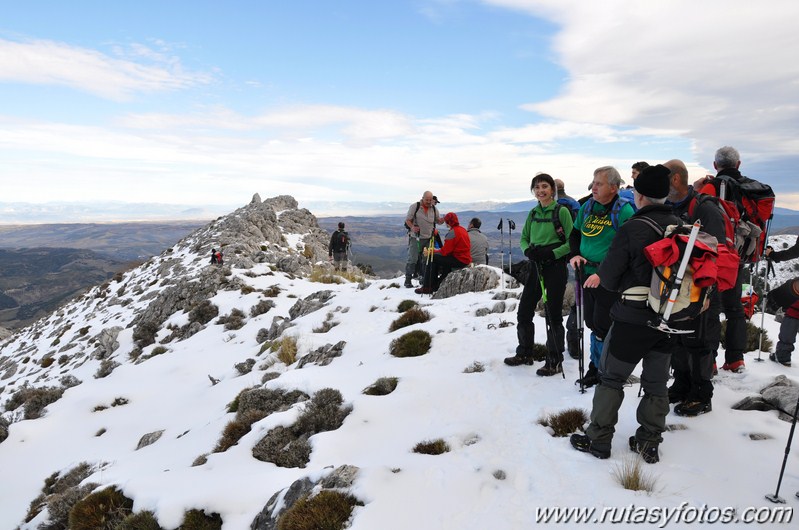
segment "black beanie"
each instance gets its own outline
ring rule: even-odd
[[[670,189],[670,177],[671,173],[670,169],[660,164],[647,167],[642,170],[634,182],[634,187],[640,194],[651,198],[660,199],[668,197]]]

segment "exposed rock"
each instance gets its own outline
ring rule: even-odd
[[[10,424],[8,420],[1,416],[0,417],[0,444],[8,437],[8,428]]]
[[[141,449],[156,442],[163,434],[165,430],[159,430],[143,435],[139,441],[137,445],[136,450]]]
[[[747,397],[732,406],[733,409],[740,410],[756,410],[761,411],[780,410],[780,419],[787,421],[792,421],[792,414],[796,407],[799,400],[799,387],[784,375],[778,375],[773,382],[761,390],[761,395]]]
[[[448,298],[460,294],[471,292],[480,292],[495,288],[499,286],[499,277],[493,269],[485,266],[478,266],[476,267],[468,267],[454,271],[447,275],[432,298],[437,299]]]
[[[276,492],[269,500],[264,508],[256,517],[251,525],[251,530],[277,530],[279,517],[287,510],[291,508],[298,500],[312,493],[316,494],[325,489],[346,489],[352,487],[359,471],[356,466],[344,465],[337,468],[317,482],[312,482],[309,478],[305,477],[294,482],[286,489]]]
[[[314,351],[307,354],[298,360],[297,366],[298,370],[308,364],[315,364],[321,366],[325,366],[330,364],[334,358],[342,356],[343,348],[346,344],[346,341],[341,341],[334,345],[327,344]]]
[[[292,321],[299,317],[309,314],[322,308],[333,296],[333,292],[330,290],[325,290],[321,291],[318,291],[301,300],[298,300],[289,310],[289,314]]]
[[[0,327],[0,341],[4,340],[9,337],[13,335],[13,332],[3,327]]]
[[[486,315],[494,313],[503,313],[507,310],[505,302],[499,301],[491,308],[480,308],[476,310],[475,315],[478,317],[486,316]]]
[[[277,316],[273,318],[269,331],[262,327],[258,332],[255,340],[260,344],[264,342],[274,340],[280,337],[285,330],[293,325],[289,319],[281,316]]]
[[[91,356],[97,359],[104,359],[108,357],[121,346],[117,340],[119,333],[124,329],[118,326],[115,326],[110,328],[104,329],[94,338],[97,342],[97,346]]]

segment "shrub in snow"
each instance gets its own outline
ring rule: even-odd
[[[223,521],[219,513],[206,514],[204,510],[193,509],[185,512],[184,515],[184,519],[179,529],[182,530],[221,530]]]
[[[210,302],[210,300],[205,300],[201,302],[190,311],[188,316],[190,323],[197,322],[203,325],[206,324],[218,316],[219,310],[217,306]]]
[[[254,317],[258,316],[267,312],[271,309],[275,307],[275,303],[271,300],[262,300],[250,308],[250,317]]]
[[[476,361],[471,364],[471,365],[464,369],[464,373],[477,373],[484,372],[485,370],[485,366],[481,363],[477,361]]]
[[[73,375],[69,374],[62,377],[59,382],[65,389],[80,385],[83,382]]]
[[[389,329],[390,333],[398,329],[419,323],[423,323],[428,321],[432,318],[428,311],[415,307],[414,307],[406,311],[390,325]]]
[[[293,425],[286,427],[281,426],[271,430],[253,448],[253,455],[256,459],[273,463],[281,467],[305,467],[310,458],[311,448],[308,438],[318,433],[338,429],[352,409],[348,406],[343,406],[343,398],[338,390],[327,388],[319,391],[315,394],[308,406]]]
[[[252,424],[264,418],[266,414],[259,410],[250,410],[241,414],[237,414],[237,418],[229,422],[224,429],[221,437],[216,446],[212,452],[216,453],[223,452],[237,444],[241,438],[250,432]]]
[[[94,378],[97,379],[106,377],[111,374],[116,367],[120,366],[120,364],[110,359],[104,359],[100,364],[97,371],[94,375]]]
[[[249,358],[244,362],[238,363],[234,365],[234,367],[240,375],[244,375],[251,372],[255,364],[255,359]]]
[[[163,530],[161,526],[159,525],[154,513],[150,511],[144,510],[128,516],[113,530]]]
[[[128,516],[132,513],[133,500],[127,497],[115,487],[109,487],[91,494],[77,502],[69,512],[69,530],[93,530],[109,528],[115,528]]]
[[[49,524],[39,528],[67,528],[69,511],[75,503],[93,490],[98,485],[90,483],[82,488],[78,487],[80,483],[93,473],[93,467],[86,462],[82,462],[62,475],[56,471],[45,480],[42,493],[31,502],[24,522],[31,522],[46,506],[50,517]]]
[[[620,464],[617,464],[614,470],[614,476],[619,484],[625,489],[635,491],[645,491],[649,493],[653,492],[657,483],[657,478],[653,475],[643,469],[642,460],[634,456],[629,456],[624,458]]]
[[[358,505],[364,504],[352,495],[332,490],[323,490],[313,497],[307,496],[300,499],[278,518],[277,525],[278,530],[338,530],[346,528],[347,523],[351,517],[353,508]]]
[[[396,389],[398,382],[398,378],[394,377],[383,377],[378,379],[371,385],[363,390],[362,394],[377,396],[382,396],[390,394]]]
[[[438,439],[434,440],[429,440],[418,443],[413,449],[414,454],[415,453],[433,455],[439,455],[450,451],[449,445],[442,439]]]
[[[43,411],[46,406],[60,399],[65,389],[58,387],[46,387],[34,388],[26,385],[16,391],[6,403],[4,408],[8,411],[12,411],[22,406],[24,411],[23,415],[24,419],[35,419],[41,417]]]
[[[139,348],[143,348],[155,342],[155,337],[159,328],[159,323],[152,321],[142,321],[134,329],[133,335],[132,337],[134,341]]]
[[[9,421],[4,418],[0,415],[0,443],[2,443],[8,437],[8,433]]]
[[[401,336],[391,342],[389,349],[391,355],[397,357],[413,357],[423,355],[427,353],[431,347],[432,337],[428,332],[421,330],[415,330]]]
[[[746,321],[746,343],[744,351],[746,352],[755,351],[760,347],[760,332],[761,328],[749,321]],[[762,352],[769,352],[772,350],[773,344],[766,330],[763,330],[762,347]],[[725,344],[726,328],[727,322],[723,321],[721,324],[721,346],[726,348]]]
[[[222,316],[217,320],[217,324],[223,324],[225,330],[237,330],[241,328],[244,324],[245,315],[239,308],[234,308],[229,315]]]
[[[279,341],[279,348],[277,354],[279,360],[288,366],[296,362],[298,349],[296,337],[286,336]]]
[[[560,412],[551,414],[538,421],[541,425],[552,428],[554,437],[564,437],[579,430],[583,430],[583,426],[588,420],[588,413],[583,409],[575,408],[571,408]]]

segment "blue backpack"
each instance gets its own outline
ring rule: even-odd
[[[619,219],[619,214],[624,205],[630,204],[630,200],[619,195],[614,202],[609,213],[613,229],[617,232],[620,226]],[[593,209],[595,202],[592,196],[583,206],[586,210],[586,215],[589,215],[593,213]]]

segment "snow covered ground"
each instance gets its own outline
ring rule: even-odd
[[[748,527],[741,519],[773,517],[775,507],[763,495],[774,493],[790,427],[773,412],[732,411],[731,405],[757,392],[781,374],[798,381],[799,358],[790,369],[769,361],[756,362],[757,352],[746,354],[746,372],[718,374],[712,412],[693,419],[668,414],[668,424],[686,427],[665,433],[660,463],[643,467],[657,483],[652,493],[623,490],[613,475],[619,466],[639,458],[628,450],[627,439],[635,430],[638,385],[627,387],[610,460],[600,460],[572,449],[567,438],[556,438],[537,421],[546,415],[576,406],[590,411],[593,392],[578,393],[578,362],[567,357],[564,377],[536,377],[537,366],[509,368],[502,361],[516,346],[515,322],[514,300],[505,312],[476,318],[475,310],[494,307],[496,290],[433,301],[400,287],[401,280],[375,280],[362,289],[355,284],[323,285],[274,271],[266,264],[232,272],[255,292],[221,291],[211,299],[222,316],[239,307],[245,313],[265,296],[259,291],[276,285],[282,289],[269,313],[249,318],[241,329],[230,331],[212,323],[186,340],[164,344],[168,351],[137,364],[126,357],[133,348],[132,328],[123,329],[113,359],[121,364],[108,377],[94,379],[100,361],[90,359],[77,366],[42,368],[41,357],[55,350],[54,335],[67,319],[77,324],[60,338],[62,344],[87,325],[89,337],[112,325],[127,326],[136,310],[148,304],[147,292],[158,289],[157,260],[111,284],[112,292],[125,282],[148,286],[127,306],[105,304],[90,295],[66,307],[37,328],[13,339],[32,345],[25,367],[3,381],[5,399],[26,381],[39,387],[69,373],[84,381],[48,407],[43,418],[13,422],[0,449],[0,529],[36,528],[47,512],[22,525],[28,507],[48,476],[84,461],[104,466],[89,479],[104,486],[116,485],[135,502],[134,511],[153,510],[163,528],[177,528],[186,509],[197,508],[221,514],[225,530],[246,529],[273,494],[304,476],[318,477],[338,465],[349,464],[361,468],[352,491],[365,505],[356,507],[352,520],[353,529],[525,529],[542,522],[540,510],[549,507],[597,508],[589,520],[598,521],[604,508],[620,510],[604,521],[622,520],[624,507],[633,518],[671,528],[732,515],[735,519],[727,528]],[[197,457],[212,450],[232,415],[226,408],[242,389],[259,385],[272,353],[259,353],[258,332],[302,298],[321,289],[332,289],[335,295],[325,308],[296,319],[285,333],[298,338],[300,356],[326,344],[347,341],[342,355],[327,366],[286,366],[279,362],[267,369],[282,373],[265,387],[300,390],[309,394],[326,387],[338,388],[353,410],[340,429],[312,436],[313,453],[307,468],[282,468],[252,458],[252,447],[274,426],[291,424],[304,405],[265,417],[230,450],[209,455],[205,465],[191,466]],[[432,351],[419,358],[395,358],[388,354],[391,341],[414,328],[433,334]],[[389,332],[401,300],[417,299],[434,317],[428,322]],[[789,454],[781,492],[790,510],[799,509],[799,446]],[[386,396],[366,396],[361,391],[380,377],[399,377],[398,389]],[[411,449],[420,441],[443,438],[452,450],[439,456],[414,454]],[[206,265],[193,257],[188,244],[173,251],[191,274]],[[162,429],[165,434],[154,444],[135,450],[141,436]],[[255,358],[255,370],[242,376],[233,365]],[[767,314],[764,325],[775,343],[779,325]],[[337,325],[324,334],[314,332],[329,315]],[[182,325],[189,321],[185,312],[171,316],[167,323]],[[545,342],[543,319],[536,318],[536,340]],[[129,404],[92,411],[121,397]],[[484,365],[484,372],[464,373],[475,361]],[[569,529],[579,526],[574,520],[557,525]],[[13,351],[7,344],[0,354],[7,357]],[[171,333],[162,327],[157,340]],[[780,279],[790,274],[779,266]],[[208,375],[221,381],[213,386]]]

